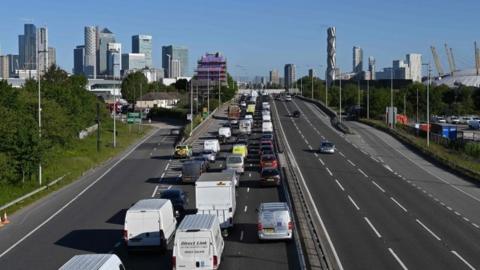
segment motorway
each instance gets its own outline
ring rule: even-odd
[[[189,196],[188,212],[194,212],[194,185],[180,185],[181,161],[171,159],[175,138],[169,135],[171,126],[157,130],[137,146],[70,185],[11,216],[11,224],[0,229],[0,269],[57,269],[74,255],[89,253],[115,253],[120,256],[127,269],[171,269],[171,259],[172,243],[165,253],[151,252],[127,253],[122,243],[122,234],[125,212],[133,203],[143,198],[158,197],[162,189],[175,188],[182,188]],[[295,241],[259,243],[257,239],[257,230],[256,209],[261,202],[278,201],[285,200],[281,188],[260,188],[257,182],[259,178],[258,167],[258,154],[249,155],[245,174],[240,178],[240,186],[237,190],[237,206],[234,229],[227,238],[220,269],[297,269],[299,264]],[[204,139],[212,137],[225,120],[225,115],[221,111],[209,126],[207,132],[203,134],[193,143],[194,151],[199,152]],[[250,141],[251,144],[258,143],[259,132],[257,128]],[[230,152],[231,145],[223,145],[222,152]]]
[[[348,141],[340,134],[325,123],[325,117],[321,111],[304,101],[295,98],[292,102],[276,101],[274,107],[278,112],[281,121],[281,127],[301,173],[333,243],[333,248],[339,256],[337,260],[342,269],[475,269],[480,267],[480,259],[478,255],[480,248],[480,230],[453,211],[449,211],[425,192],[411,185],[399,174],[387,168],[375,158]],[[332,155],[319,154],[318,150],[321,139],[328,139],[336,144],[337,152]],[[295,110],[302,111],[302,117],[297,119],[289,116]]]

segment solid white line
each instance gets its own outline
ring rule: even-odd
[[[344,191],[345,191],[344,187],[342,186],[340,182],[336,179],[335,180],[336,182],[343,192]]]
[[[347,159],[347,160],[352,166],[356,166],[351,160]]]
[[[244,212],[248,212],[247,211],[248,206],[246,205],[245,204],[244,211]]]
[[[348,198],[357,210],[361,210],[360,209],[354,200],[348,195]]]
[[[240,236],[240,241],[243,241],[244,233],[244,232],[242,229]]]
[[[323,166],[325,166],[325,162],[320,158],[318,160],[320,161]]]
[[[364,217],[364,218],[371,228],[375,233],[379,239],[380,237],[381,239],[381,235],[380,234],[370,221],[367,217]]]
[[[395,202],[398,206],[406,212],[408,212],[406,208],[402,206],[399,202],[392,197],[390,197],[391,200]]]
[[[92,187],[111,171],[121,162],[128,156],[135,151],[138,147],[158,132],[154,132],[148,136],[136,145],[122,157],[118,160],[108,169],[94,181],[91,183],[73,198],[65,204],[58,210],[49,217],[28,233],[19,240],[12,245],[2,253],[0,255],[0,259],[4,256],[14,248],[24,241],[33,234],[54,218],[74,202],[79,198],[87,191]]]
[[[329,169],[327,166],[326,169],[330,175],[331,176],[333,176],[333,174]]]
[[[425,225],[418,219],[416,219],[416,222],[419,224],[427,231],[435,238],[439,241],[441,241],[441,238],[439,237]]]
[[[396,260],[404,270],[408,270],[408,269],[405,265],[396,254],[391,248],[388,248],[389,251]]]
[[[364,175],[364,176],[368,178],[368,175],[359,168],[358,167],[358,171]]]
[[[151,197],[154,197],[156,194],[159,187],[157,184],[153,192]]]
[[[343,157],[345,157],[345,155],[341,152],[339,150],[339,154]]]
[[[298,169],[299,174],[302,184],[303,185],[309,200],[314,207],[315,213],[318,218],[323,231],[326,237],[328,243],[331,248],[334,258],[339,270],[343,270],[344,269],[336,250],[331,238],[327,230],[322,218],[319,213],[318,209],[306,184],[305,179],[296,161],[288,141],[282,125],[281,121],[279,121],[280,125],[279,126],[287,147],[287,151],[292,157],[292,166]],[[278,120],[280,119],[275,103],[273,103],[275,108],[275,112]],[[286,108],[285,104],[284,105]]]
[[[374,181],[372,180],[371,182],[380,190],[384,193],[385,193],[385,190],[379,185]]]
[[[457,257],[472,270],[475,270],[475,268],[461,256],[455,251],[453,249],[451,252]]]

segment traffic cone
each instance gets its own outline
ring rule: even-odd
[[[1,223],[4,224],[9,224],[10,222],[8,219],[7,213],[5,210],[3,217],[1,219]]]

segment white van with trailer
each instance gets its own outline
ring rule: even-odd
[[[177,223],[171,200],[164,199],[143,199],[134,204],[126,213],[124,228],[124,238],[128,249],[129,248],[136,248],[159,247],[164,250],[174,235]]]
[[[59,270],[76,270],[80,269],[85,270],[126,270],[118,256],[114,254],[85,254],[83,255],[76,255],[59,268]]]
[[[204,150],[210,150],[216,153],[220,152],[220,145],[219,140],[215,139],[209,139],[204,141]]]
[[[172,263],[173,269],[218,269],[220,264],[224,248],[224,241],[221,235],[221,232],[217,217],[213,215],[208,215],[199,214],[195,215],[186,215],[180,224],[176,232],[172,256]]]
[[[234,224],[233,219],[236,208],[236,203],[235,188],[236,176],[233,170],[228,171],[202,174],[195,184],[195,196],[196,202],[195,204],[198,214],[211,214],[217,216],[221,228],[226,230],[233,227]]]

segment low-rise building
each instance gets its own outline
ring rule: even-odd
[[[144,95],[138,100],[136,102],[136,108],[144,109],[157,107],[170,109],[175,107],[180,100],[180,94],[173,92],[152,92]]]

